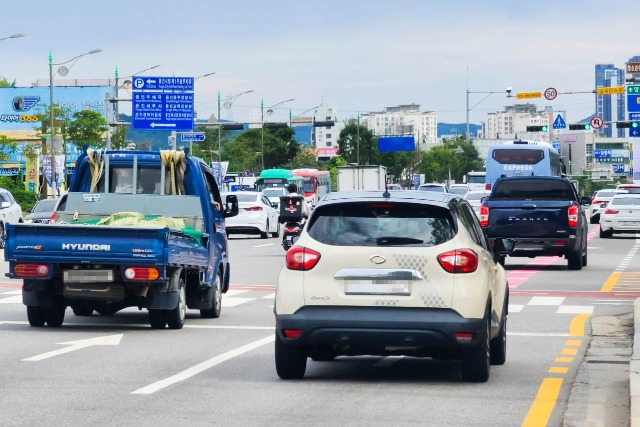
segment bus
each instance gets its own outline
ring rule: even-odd
[[[294,183],[296,184],[298,188],[302,188],[303,184],[303,178],[299,176],[295,176],[291,170],[285,169],[264,169],[261,173],[258,179],[256,180],[255,185],[257,191],[262,191],[267,188],[282,187],[286,188],[289,184]]]
[[[328,193],[331,192],[331,179],[329,171],[321,171],[317,169],[293,169],[293,175],[302,177],[303,181],[303,190],[305,199],[309,204],[314,205],[323,197]]]
[[[463,178],[463,183],[467,184],[469,191],[480,191],[485,190],[485,183],[486,171],[469,171]]]
[[[486,162],[485,190],[490,190],[497,179],[503,176],[523,176],[527,175],[544,176],[560,176],[567,172],[565,167],[556,149],[550,144],[546,142],[522,140],[516,140],[507,142],[503,144],[490,146]]]

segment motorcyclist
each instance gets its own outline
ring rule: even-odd
[[[288,196],[302,196],[302,214],[304,219],[307,219],[310,215],[310,209],[307,203],[304,199],[303,195],[298,194],[298,189],[296,183],[292,183],[287,186],[287,191],[289,192]]]

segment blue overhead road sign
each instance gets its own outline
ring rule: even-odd
[[[132,129],[137,130],[193,130],[194,112],[194,93],[137,92],[133,92],[132,107]]]
[[[192,141],[201,142],[205,140],[205,134],[202,132],[194,132],[190,133],[182,133],[181,136],[181,141],[184,142]]]
[[[567,128],[566,123],[560,114],[558,114],[552,126],[553,129],[563,129]]]
[[[132,91],[194,91],[194,77],[158,77],[134,76],[132,79]]]

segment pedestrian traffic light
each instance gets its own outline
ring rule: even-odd
[[[244,128],[244,124],[242,123],[226,123],[228,124],[223,124],[222,127],[223,130],[243,130]]]
[[[335,122],[333,121],[314,121],[313,123],[313,127],[329,127],[334,126]]]
[[[639,127],[639,123],[636,121],[619,121],[617,122],[616,123],[616,127],[620,129],[621,128],[637,128]]]
[[[590,130],[591,128],[590,124],[569,124],[569,129],[572,130]]]
[[[526,128],[527,132],[547,132],[548,130],[548,126],[544,125],[540,126],[536,125],[534,126],[527,126]]]

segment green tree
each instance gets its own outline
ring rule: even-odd
[[[126,140],[126,126],[116,126],[114,131],[111,135],[111,147],[114,149],[121,149],[125,148],[128,144]]]
[[[89,146],[99,148],[104,147],[105,143],[103,136],[107,129],[106,122],[101,113],[91,110],[84,110],[73,113],[72,118],[66,129],[65,136],[77,145],[84,146]]]
[[[295,157],[292,162],[292,169],[305,168],[312,168],[319,169],[318,161],[317,161],[314,149],[310,147],[303,146]]]
[[[0,160],[3,162],[9,157],[11,153],[15,152],[17,149],[17,143],[15,139],[10,138],[5,135],[0,134],[0,156],[1,156]]]
[[[18,181],[6,176],[0,176],[0,187],[4,188],[10,191],[24,212],[31,208],[35,203],[37,199],[37,195],[35,193],[25,190],[24,185]]]
[[[229,166],[228,170],[233,171],[240,171],[249,170],[253,172],[259,172],[261,169],[261,158],[260,154],[261,148],[261,129],[250,129],[237,135],[231,140],[226,143],[224,149],[222,159],[229,162]]]
[[[49,105],[43,104],[37,104],[35,112],[39,119],[38,125],[34,127],[34,130],[39,131],[41,135],[45,135],[50,134],[51,121],[50,118],[51,117]],[[54,107],[54,115],[56,130],[57,134],[65,134],[69,123],[71,114],[69,108],[61,107],[56,104]]]
[[[4,77],[0,77],[0,87],[16,87],[16,82],[15,80],[11,83]]]
[[[217,161],[218,157],[217,155],[218,151],[218,129],[214,127],[206,127],[202,126],[198,128],[198,132],[203,132],[205,135],[205,140],[193,145],[193,151],[192,155],[206,160]],[[221,160],[230,160],[224,157],[224,147],[229,139],[230,131],[221,129],[220,132],[220,145],[222,149],[222,153]]]
[[[341,131],[338,138],[339,154],[347,163],[358,163],[358,152],[359,154],[359,164],[377,164],[379,159],[379,153],[377,147],[377,139],[371,131],[364,126],[360,125],[356,119],[350,119],[345,123],[345,127]]]

